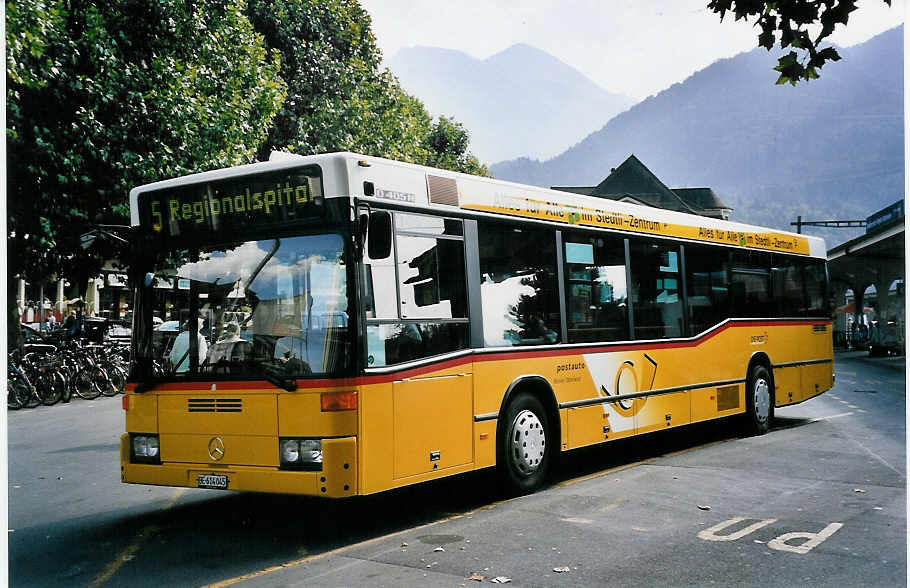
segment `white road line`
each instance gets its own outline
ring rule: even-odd
[[[816,422],[835,419],[835,418],[839,418],[853,415],[855,413],[851,412],[841,413],[827,416],[823,417],[819,417],[811,419],[810,422]]]
[[[859,446],[875,459],[903,478],[906,475],[896,467],[864,445],[864,444],[853,437],[848,435],[848,438]],[[855,413],[851,412],[842,413],[823,417],[814,418],[809,422],[815,422],[827,420],[853,415]],[[860,410],[860,412],[865,412],[867,411]]]
[[[903,478],[905,474],[880,456],[864,445],[863,443],[852,437],[849,437],[851,441],[852,441],[858,445],[868,453],[872,457]]]

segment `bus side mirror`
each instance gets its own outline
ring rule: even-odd
[[[374,211],[370,213],[367,240],[368,255],[370,259],[378,260],[388,258],[391,252],[392,234],[392,224],[391,213],[387,211]]]
[[[143,284],[145,288],[150,288],[155,280],[155,273],[149,272],[144,275]]]

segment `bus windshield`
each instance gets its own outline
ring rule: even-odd
[[[193,376],[291,380],[315,375],[343,373],[350,363],[346,269],[343,237],[336,233],[248,241],[214,249],[182,250],[171,255],[171,263],[160,263],[148,275],[146,286],[140,290],[140,321],[149,322],[137,334],[137,365],[145,367],[142,371],[159,379],[175,379]]]

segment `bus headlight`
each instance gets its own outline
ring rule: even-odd
[[[159,436],[156,434],[131,434],[131,462],[136,463],[143,463],[160,464],[160,447]]]
[[[321,471],[323,458],[321,440],[317,439],[281,438],[279,441],[280,464],[282,469],[292,469],[310,471]]]
[[[293,439],[287,439],[280,442],[281,450],[281,461],[283,465],[287,464],[298,463],[300,454],[299,440]]]

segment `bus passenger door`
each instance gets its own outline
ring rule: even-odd
[[[392,226],[394,235],[392,248],[384,259],[372,259],[368,250],[364,260],[362,300],[366,325],[366,363],[369,368],[384,368],[410,364],[406,369],[412,376],[393,381],[392,387],[392,430],[383,433],[391,436],[392,479],[401,481],[413,476],[432,477],[432,473],[471,463],[473,459],[473,388],[470,362],[448,367],[434,367],[434,358],[449,357],[469,347],[469,323],[465,276],[465,252],[462,220],[432,215],[394,212]]]
[[[451,375],[410,379],[393,382],[394,421],[393,432],[394,461],[393,478],[398,479],[428,473],[470,463],[472,459],[472,376],[468,373],[459,373]]]

